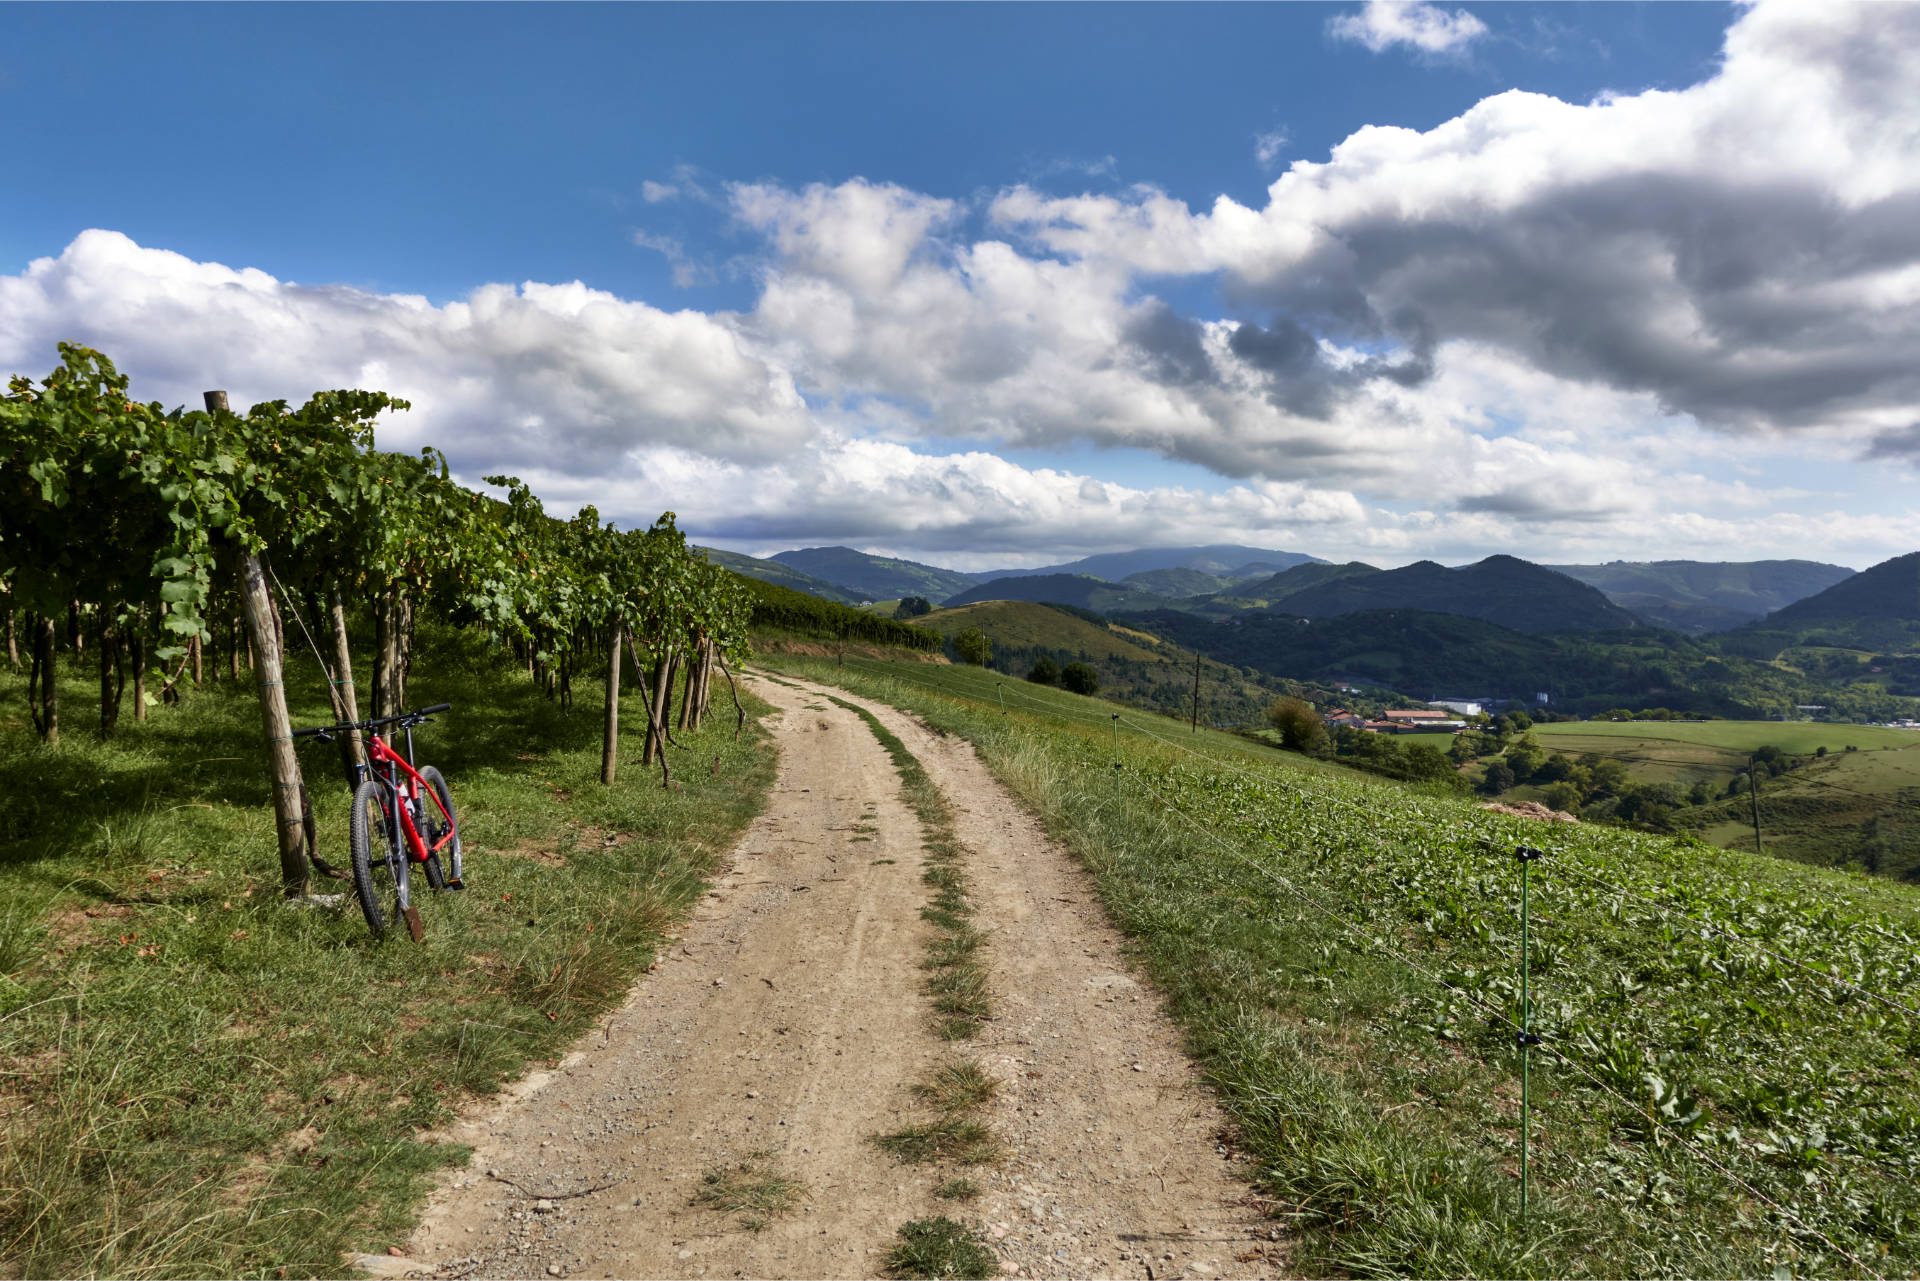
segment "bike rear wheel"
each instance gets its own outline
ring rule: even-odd
[[[438,796],[440,804],[435,805],[432,797],[423,797],[419,802],[420,817],[419,830],[429,851],[451,830],[452,834],[444,847],[429,856],[424,867],[430,883],[434,889],[464,889],[460,838],[457,819],[447,784],[442,774],[432,765],[419,770],[421,780]]]
[[[366,920],[375,937],[384,937],[389,925],[389,910],[395,918],[407,918],[411,929],[418,916],[409,917],[408,862],[404,852],[397,848],[400,828],[387,787],[370,779],[355,789],[349,825],[349,843],[354,887]]]

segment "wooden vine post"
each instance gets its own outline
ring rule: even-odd
[[[605,694],[605,713],[601,783],[611,786],[616,780],[618,747],[618,719],[624,622],[617,614],[611,622],[611,642],[608,657]]]
[[[252,647],[264,733],[266,737],[273,791],[283,890],[288,898],[302,897],[308,890],[310,875],[301,814],[301,781],[285,694],[284,671],[265,574],[258,554],[250,552],[240,562],[240,587],[247,632]],[[225,391],[209,391],[204,395],[207,411],[216,414],[229,411]]]

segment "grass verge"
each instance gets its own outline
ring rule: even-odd
[[[345,883],[319,881],[315,891],[348,891],[341,911],[283,904],[257,706],[248,680],[214,683],[101,743],[86,720],[93,677],[63,663],[64,742],[43,750],[23,723],[23,676],[0,669],[0,796],[0,1059],[0,1276],[337,1276],[345,1256],[402,1242],[434,1171],[467,1155],[426,1133],[533,1062],[554,1057],[625,991],[769,792],[775,761],[756,725],[735,744],[730,714],[685,739],[688,757],[720,766],[680,771],[685,785],[666,792],[632,760],[618,787],[599,786],[598,700],[564,712],[471,633],[422,629],[409,696],[414,706],[449,700],[455,709],[417,732],[419,759],[443,768],[466,832],[468,892],[419,898],[427,939],[374,942]],[[336,761],[319,748],[302,754],[325,858],[344,865],[347,804]],[[324,723],[325,683],[297,653],[287,681],[296,726]]]
[[[709,1171],[703,1176],[701,1187],[693,1199],[694,1205],[737,1217],[742,1227],[756,1233],[763,1230],[772,1219],[795,1208],[805,1197],[805,1184],[781,1170],[773,1161],[772,1150],[757,1150],[736,1165]]]
[[[913,672],[796,665],[793,670],[914,711],[936,727],[961,734],[1082,860],[1222,1096],[1257,1164],[1256,1185],[1293,1224],[1292,1267],[1328,1276],[1911,1275],[1920,1269],[1920,1079],[1913,1060],[1920,1047],[1920,901],[1913,889],[1611,828],[1532,824],[1417,789],[1322,769],[1132,712],[1116,723],[1107,704],[1043,690],[1011,691],[1002,716],[993,674],[944,670],[938,689]],[[1532,872],[1532,1024],[1549,1038],[1532,1056],[1531,1213],[1520,1215],[1518,1059],[1507,1020],[1518,1017],[1519,873],[1510,851],[1522,843],[1548,850]]]
[[[899,1239],[887,1258],[887,1275],[898,1278],[958,1278],[981,1279],[999,1275],[996,1258],[973,1230],[944,1217],[910,1221],[898,1230]]]

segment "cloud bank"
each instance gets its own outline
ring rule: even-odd
[[[1720,72],[1698,86],[1572,103],[1520,92],[1498,94],[1431,130],[1363,127],[1318,162],[1294,161],[1256,209],[1223,197],[1198,210],[1153,188],[1060,198],[1023,185],[967,202],[864,179],[794,188],[762,182],[700,192],[756,244],[757,300],[745,312],[670,311],[574,283],[486,284],[454,303],[295,282],[186,258],[97,229],[0,282],[0,365],[44,373],[61,338],[99,345],[170,405],[224,384],[243,402],[360,384],[412,399],[417,409],[383,428],[383,444],[438,443],[464,475],[517,471],[558,504],[587,500],[636,522],[673,506],[700,536],[758,548],[840,540],[955,563],[1038,559],[1145,543],[1241,541],[1388,561],[1522,548],[1542,557],[1824,554],[1856,563],[1920,544],[1913,517],[1865,512],[1845,495],[1773,486],[1743,466],[1851,456],[1911,461],[1920,451],[1920,9],[1920,5],[1761,6],[1734,23]],[[995,451],[1064,452],[1088,447],[1147,451],[1224,477],[1219,485],[1130,487],[1058,467],[1020,466]],[[1370,3],[1339,34],[1373,47],[1443,52],[1481,34],[1467,12]],[[1217,312],[1189,315],[1153,292],[1170,278],[1217,288]],[[633,242],[695,272],[679,240],[636,230]],[[645,185],[647,203],[678,199],[690,179]]]

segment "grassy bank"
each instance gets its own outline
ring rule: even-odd
[[[0,669],[0,1051],[9,1073],[0,1080],[0,1275],[339,1276],[345,1255],[401,1241],[432,1173],[466,1152],[422,1137],[461,1104],[557,1052],[622,994],[768,792],[774,763],[755,724],[733,743],[734,714],[724,706],[675,758],[680,789],[667,792],[633,760],[614,789],[599,786],[599,699],[583,678],[580,706],[564,713],[468,634],[426,634],[416,656],[410,703],[453,702],[455,710],[418,731],[419,759],[446,772],[466,835],[468,892],[420,898],[426,942],[373,941],[345,882],[317,881],[315,892],[348,891],[341,911],[283,905],[257,708],[247,683],[213,685],[138,727],[127,712],[113,741],[99,743],[87,698],[98,686],[76,668],[62,684],[66,724],[59,749],[39,749],[24,725],[23,679]],[[302,752],[317,812],[323,858],[345,865],[346,797],[330,747]],[[324,723],[324,683],[297,659],[287,679],[296,725]],[[625,710],[629,727],[642,723],[637,698]]]
[[[1029,687],[1006,699],[990,674],[942,671],[939,686],[907,668],[805,665],[806,673],[909,708],[978,744],[986,760],[1082,858],[1236,1118],[1274,1212],[1295,1224],[1297,1266],[1327,1275],[1911,1275],[1920,1269],[1920,1096],[1912,1057],[1920,1048],[1920,897],[1906,887],[1612,829],[1529,823],[1416,789],[1321,769],[1131,712],[1123,716],[1115,771],[1111,706]],[[1531,869],[1533,1026],[1548,1038],[1532,1057],[1531,1207],[1519,1215],[1518,866],[1511,851],[1524,842],[1547,852]]]

